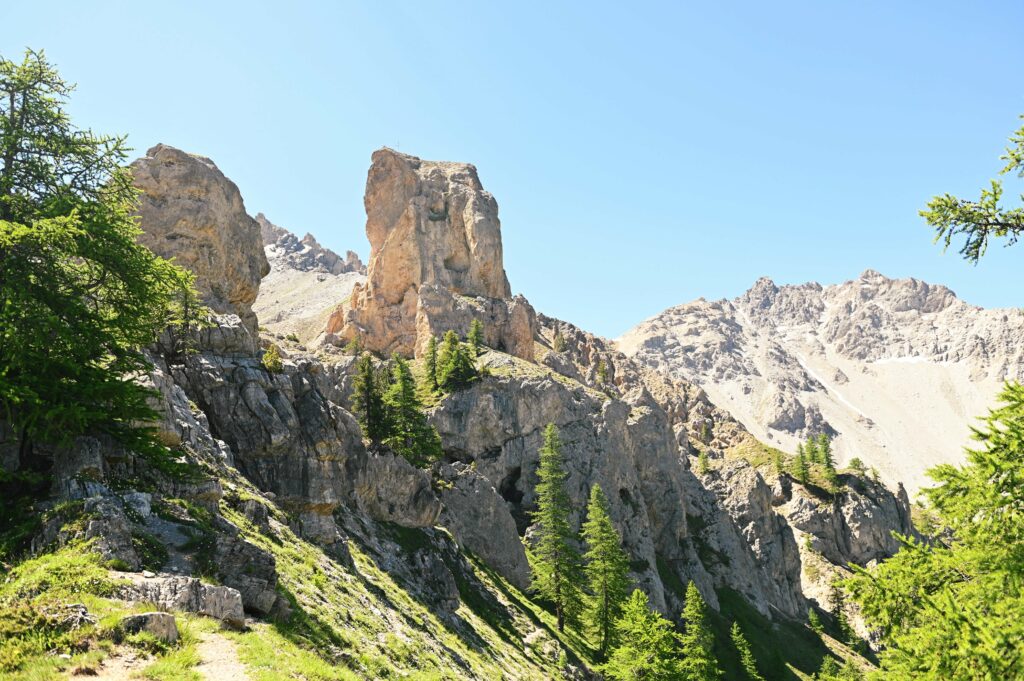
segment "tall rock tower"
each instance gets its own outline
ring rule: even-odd
[[[532,361],[536,320],[534,310],[522,296],[512,297],[504,269],[498,206],[492,195],[483,189],[474,166],[469,164],[426,161],[385,148],[373,153],[364,200],[367,216],[366,232],[371,245],[367,283],[356,286],[349,301],[333,311],[325,331],[326,342],[342,343],[358,336],[364,347],[385,355],[395,352],[410,357],[423,352],[430,337],[452,330],[464,335],[475,317],[484,324],[486,345]]]

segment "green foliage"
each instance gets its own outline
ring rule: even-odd
[[[710,470],[710,465],[708,455],[706,449],[701,449],[698,456],[697,472],[701,475],[706,475]]]
[[[629,558],[621,545],[621,538],[611,521],[607,500],[599,485],[594,484],[591,490],[587,512],[587,518],[582,527],[582,535],[587,547],[584,557],[585,572],[589,594],[584,615],[585,622],[602,658],[606,657],[614,641],[614,623],[619,618],[630,587],[629,572]]]
[[[859,476],[864,477],[867,473],[867,468],[863,461],[859,457],[855,457],[849,461],[848,468],[853,471]]]
[[[355,334],[348,342],[345,346],[344,349],[345,354],[352,356],[360,356],[364,352],[359,334]]]
[[[976,264],[985,253],[991,237],[1006,239],[1008,245],[1015,244],[1024,228],[1024,207],[1009,208],[999,205],[1004,191],[1001,180],[992,180],[989,188],[982,190],[979,200],[971,201],[959,198],[949,194],[934,197],[920,214],[936,232],[935,241],[941,241],[947,249],[955,238],[963,236],[964,242],[959,252],[968,261]],[[1011,145],[1001,159],[1008,163],[1000,170],[1001,175],[1016,172],[1018,177],[1024,177],[1024,125],[1010,137]]]
[[[477,373],[474,360],[468,348],[460,342],[457,334],[450,329],[444,336],[438,362],[438,382],[441,388],[449,391],[458,390],[464,388],[477,377]]]
[[[806,486],[808,484],[809,480],[810,469],[804,447],[798,444],[797,455],[795,465],[794,476],[801,484]]]
[[[692,580],[687,587],[686,595],[682,617],[685,631],[680,638],[683,659],[681,663],[682,677],[688,681],[711,681],[720,679],[722,675],[714,655],[714,636],[708,624],[707,605]]]
[[[608,365],[604,359],[599,359],[596,369],[596,373],[598,384],[604,386],[608,381]]]
[[[124,138],[103,136],[74,128],[64,108],[72,89],[40,52],[28,51],[20,64],[0,57],[0,374],[0,417],[8,421],[18,436],[22,460],[31,456],[33,442],[63,443],[84,432],[104,432],[142,451],[161,449],[150,430],[139,425],[155,417],[146,399],[151,393],[130,378],[149,368],[140,349],[153,344],[168,325],[179,326],[195,311],[182,305],[183,299],[193,300],[191,276],[135,242],[139,231],[132,214],[137,194],[127,170],[121,167],[127,153]]]
[[[864,677],[862,672],[852,660],[847,660],[841,667],[835,658],[831,657],[826,657],[818,673],[814,677],[816,681],[863,681]]]
[[[375,444],[379,444],[389,435],[386,409],[383,396],[387,381],[378,371],[369,353],[364,353],[357,362],[357,372],[354,382],[352,401],[353,410],[357,416],[365,437]]]
[[[168,550],[155,536],[143,531],[133,531],[132,536],[132,545],[141,562],[143,569],[159,572],[168,559]]]
[[[730,632],[730,637],[735,648],[748,681],[766,681],[760,673],[757,666],[756,660],[749,644],[738,622],[733,622]]]
[[[817,611],[812,607],[808,609],[808,623],[811,629],[817,633],[820,634],[825,631]]]
[[[834,470],[835,466],[831,445],[831,438],[825,433],[821,433],[817,438],[816,448],[817,458],[817,462],[827,468]]]
[[[41,518],[34,504],[48,496],[51,482],[49,477],[29,470],[25,471],[8,472],[0,466],[0,564],[9,561],[28,549],[32,538],[40,530]]]
[[[649,607],[646,595],[637,588],[625,603],[622,616],[616,621],[616,635],[619,642],[603,670],[605,677],[613,681],[672,681],[687,677],[682,675],[677,648],[677,637],[670,622]]]
[[[563,631],[566,625],[575,626],[578,622],[582,606],[582,579],[580,557],[574,545],[574,535],[570,523],[572,503],[565,486],[567,479],[558,431],[554,424],[548,424],[544,434],[544,444],[541,449],[536,489],[537,508],[531,515],[536,525],[533,568],[533,586],[539,595],[554,605],[558,630]]]
[[[283,361],[278,346],[272,343],[264,352],[261,362],[262,366],[269,372],[274,374],[279,373],[283,370]]]
[[[436,337],[432,335],[429,340],[425,360],[425,368],[427,385],[431,392],[435,392],[439,389],[438,350]]]
[[[471,351],[471,356],[475,358],[481,353],[484,338],[483,331],[483,326],[479,319],[474,318],[471,323],[467,337],[467,341]]]
[[[773,453],[773,469],[777,477],[780,476],[785,472],[785,460],[782,452],[776,449]]]
[[[415,466],[424,466],[437,459],[442,455],[441,441],[436,429],[428,423],[417,394],[415,380],[407,362],[396,354],[392,359],[392,382],[383,398],[386,410],[387,434],[384,443]]]
[[[929,472],[938,485],[923,491],[940,522],[946,529],[944,540],[929,544],[911,537],[900,537],[903,547],[894,557],[870,569],[855,568],[855,575],[844,583],[871,626],[883,630],[882,678],[901,679],[912,678],[968,680],[1021,678],[1024,673],[1024,597],[1021,590],[1024,574],[1024,385],[1007,384],[1000,395],[1001,404],[972,435],[981,445],[967,452],[968,463],[961,467],[941,465]]]
[[[566,343],[565,339],[560,330],[555,333],[552,343],[552,349],[557,353],[561,353],[565,351],[566,347]]]

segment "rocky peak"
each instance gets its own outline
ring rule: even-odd
[[[949,288],[915,279],[893,279],[869,269],[854,280],[824,287],[815,282],[780,286],[766,279],[758,280],[744,295],[718,305],[699,302],[673,307],[639,325],[619,339],[619,349],[647,366],[693,381],[706,390],[715,403],[729,410],[757,437],[792,451],[800,439],[823,432],[837,432],[836,451],[841,463],[855,457],[876,468],[891,482],[903,481],[912,492],[928,481],[923,471],[938,463],[962,461],[962,447],[968,443],[970,415],[985,413],[1002,380],[1024,377],[1024,351],[1019,340],[1024,331],[1024,312],[1017,310],[984,310],[960,301]]]
[[[426,161],[385,148],[373,153],[364,200],[367,216],[366,232],[372,248],[367,283],[356,287],[349,304],[338,308],[328,321],[326,340],[342,342],[359,335],[367,348],[386,354],[397,352],[410,356],[424,349],[428,337],[452,329],[465,334],[473,317],[484,322],[487,344],[527,359],[533,358],[534,309],[521,297],[513,298],[504,269],[497,201],[482,187],[475,167],[470,164]]]
[[[255,337],[258,324],[252,306],[257,296],[261,279],[269,273],[270,267],[262,248],[259,224],[247,214],[238,187],[222,173],[211,159],[191,154],[159,143],[130,165],[135,184],[141,191],[138,212],[142,231],[138,241],[165,258],[174,258],[177,263],[195,274],[197,287],[206,305],[218,314],[236,314]]]
[[[291,232],[270,222],[263,213],[257,213],[255,220],[260,225],[261,235],[268,259],[273,264],[303,272],[316,271],[337,275],[352,272],[365,273],[365,267],[355,252],[349,250],[343,258],[333,251],[322,246],[313,235],[308,233],[301,239]]]

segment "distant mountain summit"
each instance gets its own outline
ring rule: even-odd
[[[855,280],[827,287],[816,283],[780,286],[766,278],[759,279],[748,291],[734,300],[696,301],[668,309],[636,326],[616,342],[620,350],[653,368],[698,383],[716,403],[736,416],[754,435],[792,452],[799,440],[821,432],[833,433],[840,463],[858,457],[891,481],[903,481],[912,493],[929,482],[925,470],[942,462],[961,462],[974,418],[987,413],[1003,380],[1024,378],[1024,311],[1016,309],[984,309],[965,303],[946,287],[911,279],[890,279],[870,269]]]
[[[285,335],[293,334],[306,343],[319,334],[335,306],[350,296],[356,283],[365,281],[366,269],[356,253],[349,250],[344,258],[329,249],[322,247],[310,233],[300,240],[295,234],[271,222],[261,212],[254,218],[259,227],[266,259],[270,264],[270,271],[260,284],[258,297],[253,305],[262,325],[271,331]]]

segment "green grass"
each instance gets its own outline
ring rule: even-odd
[[[239,659],[246,666],[253,681],[291,681],[295,679],[305,679],[309,681],[348,681],[361,678],[348,668],[329,663],[312,651],[302,647],[273,624],[259,623],[247,632],[230,632],[225,634],[238,644]]]
[[[180,637],[178,642],[174,647],[163,646],[158,656],[139,673],[140,678],[156,681],[198,681],[202,678],[194,669],[201,661],[198,647],[203,633],[213,632],[219,629],[219,623],[209,618],[186,614],[177,614]]]

